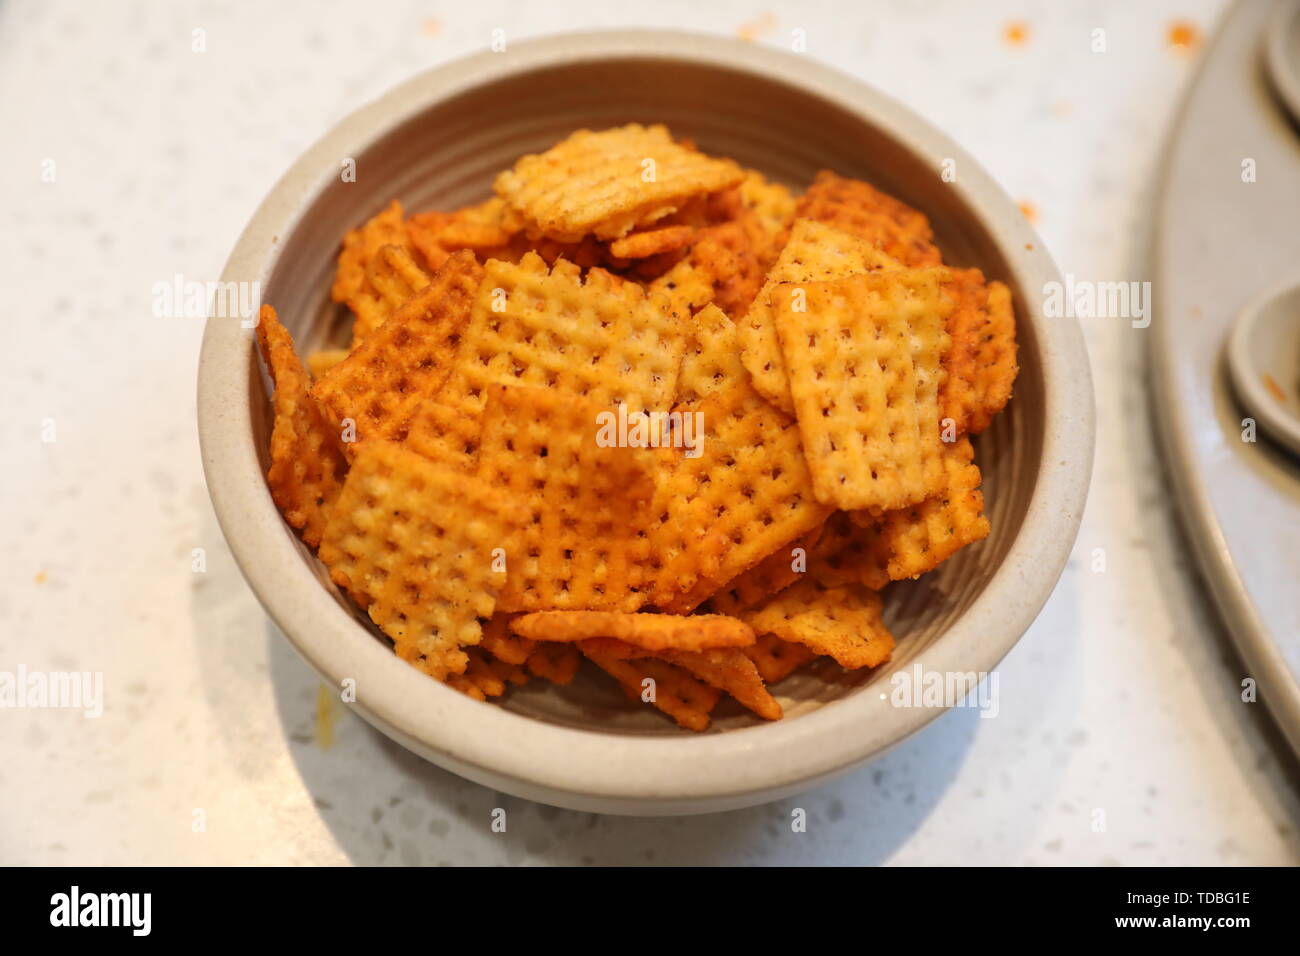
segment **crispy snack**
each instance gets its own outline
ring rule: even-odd
[[[736,326],[719,307],[710,304],[696,314],[692,322],[678,377],[677,399],[679,403],[696,403],[713,392],[745,383],[749,377],[739,359]]]
[[[646,600],[637,590],[641,571],[633,551],[638,545],[634,528],[644,524],[654,491],[655,454],[650,448],[622,447],[600,439],[616,414],[595,401],[553,389],[511,385],[489,385],[476,479],[486,487],[500,489],[526,506],[531,514],[518,539],[519,551],[510,555],[507,580],[497,604],[502,610],[585,609],[637,610]]]
[[[628,259],[642,259],[679,249],[689,244],[694,234],[694,229],[689,225],[670,225],[632,233],[620,239],[613,240],[608,247],[613,256]]]
[[[480,643],[481,621],[491,618],[505,574],[494,569],[498,548],[510,552],[513,537],[526,518],[521,507],[498,491],[465,482],[463,476],[390,442],[370,441],[359,446],[351,470],[322,536],[319,555],[335,583],[363,599],[373,621],[394,641],[396,655],[437,679],[464,672],[469,661],[462,647]]]
[[[754,633],[742,621],[721,615],[678,615],[592,611],[544,611],[520,615],[513,619],[510,626],[515,633],[535,640],[553,642],[569,642],[601,637],[615,638],[653,652],[672,650],[698,651],[707,648],[736,647],[754,643]]]
[[[291,527],[301,530],[304,542],[314,547],[319,543],[329,507],[338,496],[346,467],[336,432],[330,429],[308,390],[310,380],[294,350],[291,338],[270,305],[262,305],[257,330],[257,342],[274,384],[274,422],[270,446],[270,465],[267,481],[273,499]]]
[[[985,429],[1010,398],[1014,381],[1018,371],[1014,316],[1009,288],[999,281],[986,284],[979,269],[953,270],[953,283],[957,304],[948,324],[952,345],[945,362],[947,375],[941,395],[942,416],[954,420],[957,434],[977,434]]]
[[[356,315],[352,331],[353,337],[352,348],[356,348],[360,342],[380,328],[396,311],[430,283],[430,275],[418,264],[406,248],[396,245],[385,245],[370,260],[366,268],[367,288],[374,292],[361,291],[348,300]]]
[[[430,283],[343,360],[328,371],[313,387],[312,392],[337,436],[352,422],[356,442],[369,438],[401,440],[410,420],[422,403],[437,398],[450,371],[483,271],[470,252],[462,252],[448,258]],[[346,445],[350,452],[356,443]]]
[[[624,403],[630,411],[668,409],[674,395],[685,336],[678,318],[666,314],[634,283],[621,281],[596,268],[583,280],[577,266],[561,260],[550,271],[541,257],[530,252],[518,264],[488,261],[452,373],[435,402],[425,402],[410,426],[408,441],[419,452],[472,471],[486,395],[491,384],[529,385],[581,396],[610,409]]]
[[[754,213],[743,209],[737,218],[699,229],[695,232],[695,240],[684,257],[650,285],[651,292],[668,303],[667,311],[685,315],[713,302],[730,316],[742,316],[762,286],[765,266],[764,248],[757,244],[764,241]]]
[[[656,652],[613,638],[596,638],[581,642],[583,652],[593,651],[623,660],[638,659],[653,656],[679,666],[704,682],[729,694],[743,705],[765,719],[774,720],[781,719],[782,711],[780,704],[767,690],[755,664],[746,654],[749,648],[714,648],[701,651],[668,650]]]
[[[482,638],[479,645],[484,651],[506,664],[517,665],[524,665],[537,648],[536,642],[513,633],[508,625],[513,615],[498,610],[487,623],[482,625]]]
[[[820,283],[784,284],[773,289],[772,301],[803,442],[818,500],[845,509],[895,509],[921,501],[942,483],[938,398],[944,357],[950,341],[945,325],[953,303],[942,288],[949,272],[941,268],[867,273]]]
[[[450,213],[432,211],[415,214],[405,222],[409,242],[423,257],[429,269],[438,270],[449,256],[461,250],[471,250],[482,263],[492,257],[514,261],[521,255],[517,241],[522,230],[522,222],[502,199],[495,197],[482,203],[465,207]]]
[[[595,649],[589,650],[583,648],[583,654],[617,681],[629,699],[649,703],[670,716],[682,727],[699,732],[706,730],[710,723],[709,716],[720,696],[720,690],[696,679],[680,667],[654,658],[623,659]]]
[[[808,577],[824,587],[841,587],[851,585],[861,585],[873,590],[883,589],[891,580],[888,568],[892,548],[882,535],[881,520],[867,512],[839,512],[828,521],[822,538],[811,557],[808,568]]]
[[[348,356],[349,352],[347,349],[322,349],[309,354],[307,358],[307,365],[313,381],[318,379]]]
[[[739,339],[744,364],[752,376],[754,387],[769,401],[789,414],[795,414],[789,381],[773,316],[771,293],[778,283],[817,281],[840,278],[864,272],[901,268],[901,264],[888,256],[870,242],[807,219],[795,220],[780,254],[760,290],[739,324]]]
[[[889,579],[898,580],[915,577],[933,569],[966,545],[984,539],[990,532],[989,521],[983,513],[983,496],[979,489],[982,475],[973,461],[974,451],[967,437],[943,446],[944,485],[939,492],[918,505],[885,514],[879,521],[876,541],[872,542],[869,531],[866,540],[878,568],[880,555],[888,555],[887,571]]]
[[[621,238],[637,227],[646,227],[670,214],[694,197],[737,186],[744,174],[732,161],[714,159],[675,143],[664,126],[629,125],[599,132],[579,130],[543,154],[523,156],[512,169],[497,176],[495,191],[519,212],[533,233],[563,242],[575,242],[590,234],[602,239]]]
[[[793,585],[756,607],[742,612],[741,616],[759,633],[772,634],[786,641],[804,645],[817,654],[830,656],[846,669],[874,667],[890,658],[895,640],[881,618],[882,602],[879,593],[860,586],[823,588],[814,581],[804,580]]]
[[[755,220],[761,229],[764,237],[762,257],[766,262],[775,259],[780,250],[781,238],[791,226],[795,215],[796,200],[789,189],[783,185],[769,180],[756,170],[746,170],[746,175],[739,188],[740,197],[744,206],[754,212]]]
[[[538,643],[526,662],[526,668],[532,675],[559,685],[569,685],[581,664],[583,656],[575,643]]]
[[[359,228],[351,230],[344,236],[331,293],[333,301],[350,303],[360,293],[373,293],[367,277],[367,267],[380,248],[386,245],[408,246],[408,242],[402,205],[393,199],[386,208]]]
[[[775,684],[782,680],[804,664],[819,656],[814,651],[804,645],[788,642],[771,633],[758,635],[755,644],[742,650],[753,661],[760,676],[766,684]]]
[[[821,171],[797,204],[795,216],[819,221],[846,233],[868,240],[905,265],[913,267],[936,266],[941,264],[940,252],[933,242],[933,232],[924,214],[858,180],[845,178],[828,171]]]
[[[746,382],[710,393],[694,410],[706,428],[701,454],[694,458],[679,454],[660,470],[653,513],[661,517],[648,531],[650,573],[655,583],[650,603],[670,612],[683,613],[693,608],[728,581],[754,565],[785,543],[820,526],[832,509],[817,502],[795,423],[760,398]]]
[[[470,647],[465,650],[468,662],[464,674],[449,674],[445,681],[454,688],[480,701],[503,695],[508,685],[523,685],[529,681],[529,674],[518,666],[495,657],[480,647]]]
[[[758,603],[793,583],[807,570],[825,526],[823,524],[777,549],[751,568],[734,578],[709,598],[709,607],[715,612],[736,616],[741,609]]]

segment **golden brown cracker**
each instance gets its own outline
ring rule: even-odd
[[[486,487],[502,489],[527,507],[531,515],[519,538],[519,553],[510,555],[507,579],[498,603],[502,610],[583,609],[637,610],[646,600],[639,590],[640,576],[635,529],[644,523],[654,490],[655,453],[647,447],[620,447],[613,411],[593,400],[555,389],[512,385],[488,386],[476,479]]]
[[[866,182],[842,177],[828,171],[821,171],[796,205],[795,217],[819,221],[846,233],[868,240],[905,265],[913,267],[937,266],[941,264],[940,252],[933,242],[933,232],[925,215],[895,198],[877,190]]]
[[[680,321],[662,311],[639,286],[594,269],[583,279],[577,266],[562,260],[549,270],[541,257],[530,252],[517,264],[489,260],[452,372],[436,402],[426,402],[410,426],[408,440],[416,450],[438,460],[457,461],[470,471],[479,439],[487,389],[494,384],[515,384],[545,388],[580,396],[609,409],[624,404],[629,411],[669,409],[673,397],[685,339]]]
[[[627,259],[642,259],[683,248],[690,243],[695,231],[690,225],[680,224],[663,226],[651,229],[634,232],[620,239],[613,240],[609,245],[609,253],[616,257]]]
[[[747,654],[748,648],[715,648],[699,651],[665,650],[656,652],[613,638],[595,638],[580,643],[584,652],[592,651],[625,660],[638,659],[652,656],[677,665],[711,686],[726,692],[744,706],[765,719],[777,720],[782,718],[782,709],[779,703],[767,690],[754,662]]]
[[[602,239],[615,239],[665,218],[693,197],[735,187],[744,175],[734,162],[712,158],[674,143],[665,126],[645,126],[636,123],[597,132],[581,129],[542,154],[523,156],[512,169],[498,175],[495,191],[518,211],[534,233],[564,242],[575,242],[590,234]]]
[[[461,475],[391,442],[369,441],[360,445],[323,535],[318,553],[336,584],[365,598],[370,617],[393,641],[398,656],[437,679],[463,672],[468,661],[462,647],[480,642],[482,620],[491,619],[505,574],[495,569],[499,551],[511,550],[511,537],[527,518],[520,506],[498,491],[466,483]]]
[[[948,323],[952,344],[945,362],[947,375],[942,392],[942,416],[952,421],[956,434],[979,434],[1010,399],[1018,369],[1014,314],[1009,288],[999,281],[986,284],[979,269],[953,270],[953,283],[957,305]]]
[[[743,363],[752,376],[754,387],[769,401],[789,414],[794,415],[794,407],[771,302],[772,291],[778,283],[816,281],[840,278],[863,272],[900,268],[902,264],[886,255],[872,243],[811,220],[801,219],[795,221],[777,259],[760,290],[737,327]]]
[[[559,685],[569,685],[581,664],[583,656],[575,643],[536,643],[535,648],[526,660],[526,668],[532,675]]]
[[[659,518],[648,531],[650,575],[656,582],[650,603],[677,614],[691,609],[723,585],[784,544],[820,525],[833,509],[817,502],[795,423],[764,401],[745,383],[714,391],[687,413],[703,424],[704,435],[697,458],[680,453],[658,472],[654,513]]]
[[[680,650],[696,651],[708,648],[742,646],[753,643],[754,633],[742,621],[722,615],[679,615],[593,611],[544,611],[520,615],[512,620],[510,626],[515,633],[535,640],[553,642],[580,641],[592,638],[614,638],[651,651]]]
[[[915,577],[936,567],[966,545],[986,538],[990,531],[989,521],[983,513],[983,496],[980,490],[981,476],[978,466],[973,463],[974,451],[969,439],[963,438],[956,442],[943,445],[944,484],[940,491],[919,504],[881,516],[879,530],[880,546],[888,557],[888,577],[894,581]]]
[[[778,683],[800,667],[819,656],[805,645],[785,641],[773,634],[767,633],[758,635],[755,644],[743,649],[744,653],[753,661],[760,676],[767,685]]]
[[[387,207],[360,227],[349,231],[344,237],[331,292],[332,299],[337,302],[348,302],[361,292],[374,292],[369,286],[366,270],[371,260],[381,247],[388,245],[409,246],[403,218],[404,214],[401,204],[394,198]]]
[[[680,667],[655,658],[624,659],[598,650],[584,650],[584,655],[616,680],[629,699],[651,704],[674,719],[680,726],[699,732],[706,730],[710,724],[709,716],[721,694],[720,690],[697,679]]]
[[[536,642],[515,634],[508,625],[513,615],[498,610],[487,623],[482,625],[482,636],[479,646],[485,651],[504,663],[514,665],[524,665],[528,659],[536,650]]]
[[[804,645],[817,654],[830,656],[845,668],[875,667],[890,658],[895,640],[884,624],[881,615],[883,603],[879,593],[860,586],[823,588],[813,581],[805,580],[796,583],[758,606],[741,612],[741,616],[759,633],[773,634],[786,641]]]
[[[480,701],[503,695],[510,685],[520,686],[528,682],[529,676],[527,672],[515,664],[503,661],[481,647],[466,647],[467,665],[463,674],[449,674],[445,679],[450,686]]]
[[[866,273],[819,283],[787,283],[774,288],[771,299],[804,447],[818,500],[842,509],[894,509],[921,501],[942,482],[938,397],[943,375],[942,363],[950,342],[945,323],[953,303],[942,287],[949,274],[943,268]]]
[[[262,305],[257,330],[258,345],[274,384],[272,402],[274,417],[270,446],[270,466],[267,480],[272,497],[290,526],[300,530],[305,541],[312,546],[319,544],[330,506],[339,494],[346,466],[337,434],[330,428],[310,392],[310,380],[295,351],[289,333],[279,321],[275,309],[268,305]]]
[[[438,396],[451,369],[483,272],[470,252],[461,252],[448,258],[429,284],[354,350],[318,380],[311,391],[338,435],[347,432],[349,453],[358,442],[368,438],[402,440],[410,420],[420,406]]]
[[[713,611],[734,616],[743,608],[751,606],[776,593],[800,578],[806,572],[824,528],[824,523],[805,534],[783,545],[752,567],[734,578],[709,598],[709,606]]]

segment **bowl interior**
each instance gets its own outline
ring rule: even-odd
[[[278,237],[280,255],[263,285],[263,300],[275,305],[303,353],[346,340],[348,312],[328,299],[340,237],[396,197],[408,211],[453,208],[489,197],[493,176],[525,153],[542,151],[578,127],[601,128],[633,121],[666,123],[676,136],[691,137],[706,152],[728,156],[801,190],[820,168],[867,180],[928,214],[948,265],[981,267],[989,277],[1008,281],[1022,317],[1026,299],[994,237],[930,161],[914,154],[886,131],[816,95],[753,72],[666,58],[641,57],[566,63],[491,82],[417,112],[355,155],[356,182],[335,181],[319,193],[289,234]],[[1037,477],[1044,439],[1044,386],[1033,326],[1018,322],[1021,369],[1011,404],[975,442],[992,534],[916,582],[893,583],[886,593],[887,619],[900,641],[891,666],[848,674],[830,665],[802,670],[773,688],[792,720],[846,696],[864,693],[873,682],[924,654],[986,587],[1004,559],[1024,519]],[[611,682],[583,673],[567,688],[537,682],[512,690],[502,706],[535,719],[613,733],[680,734],[668,720],[624,699]],[[271,423],[267,381],[255,377],[250,397],[256,444],[265,457]],[[728,700],[718,706],[713,732],[762,723]],[[338,602],[359,620],[356,640],[384,640],[335,589]],[[324,586],[334,589],[308,549],[299,545],[303,561],[312,564]]]

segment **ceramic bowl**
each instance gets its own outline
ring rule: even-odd
[[[304,354],[340,336],[346,316],[327,298],[340,236],[397,196],[408,210],[454,207],[488,197],[492,176],[522,154],[543,150],[578,127],[601,128],[632,121],[667,123],[675,134],[800,188],[822,167],[871,181],[928,214],[948,263],[981,267],[1014,290],[1021,368],[1012,403],[976,442],[992,534],[919,581],[890,586],[888,620],[900,639],[893,662],[868,673],[813,667],[777,685],[786,719],[767,724],[724,702],[709,733],[686,734],[651,709],[628,703],[609,682],[583,676],[565,689],[535,681],[493,704],[479,703],[407,667],[339,593],[275,510],[264,480],[270,423],[267,384],[255,358],[252,334],[238,319],[213,317],[206,328],[199,373],[199,421],[205,470],[214,507],[237,562],[270,616],[306,660],[328,681],[356,680],[356,711],[399,743],[454,773],[528,799],[590,811],[635,814],[693,813],[750,805],[798,792],[860,766],[936,718],[944,708],[894,706],[890,675],[922,665],[926,671],[981,674],[991,671],[1031,624],[1059,577],[1078,529],[1090,474],[1093,443],[1093,398],[1085,346],[1074,320],[1044,317],[1043,290],[1059,273],[1017,207],[958,145],[889,98],[806,57],[726,39],[671,32],[633,31],[559,36],[477,55],[422,74],[345,119],[299,159],[272,190],[238,241],[222,280],[260,283],[261,300],[275,305]],[[339,176],[346,160],[355,161],[355,183]]]

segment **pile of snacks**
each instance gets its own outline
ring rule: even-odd
[[[579,131],[540,155],[526,156],[496,178],[494,199],[451,212],[406,213],[396,201],[343,239],[332,296],[354,314],[351,347],[315,353],[304,368],[272,306],[263,306],[256,335],[274,384],[269,490],[285,518],[409,664],[481,700],[533,679],[568,684],[584,659],[612,677],[632,700],[648,702],[691,730],[703,730],[723,693],[764,719],[780,719],[783,710],[768,688],[812,659],[827,655],[843,668],[871,668],[889,659],[895,640],[882,622],[883,587],[926,572],[989,532],[971,441],[1008,401],[1017,370],[1014,320],[1008,288],[974,270],[944,266],[926,216],[867,184],[823,171],[801,196],[727,159],[710,157],[658,126],[631,125],[599,132]]]

